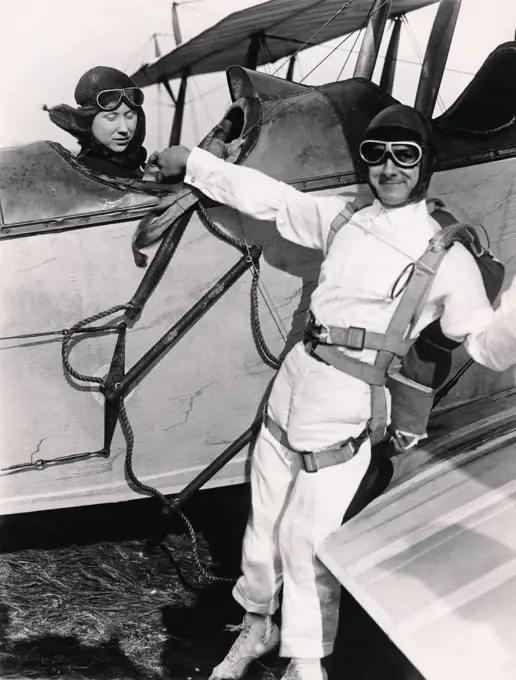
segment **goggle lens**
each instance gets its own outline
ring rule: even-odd
[[[121,103],[124,97],[131,106],[142,107],[144,100],[144,92],[139,88],[133,87],[131,88],[126,88],[103,90],[97,94],[97,103],[100,108],[107,111],[115,110]]]
[[[369,165],[376,165],[384,163],[389,155],[395,164],[401,167],[409,168],[414,167],[420,162],[423,154],[422,148],[418,143],[409,141],[389,142],[378,140],[364,140],[360,146],[360,155],[363,161]]]

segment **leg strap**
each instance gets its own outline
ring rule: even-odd
[[[330,345],[321,345],[304,340],[305,350],[314,358],[370,385],[371,395],[371,418],[369,422],[369,427],[372,444],[376,444],[383,439],[386,429],[388,418],[387,405],[384,386],[386,382],[386,368],[368,364],[347,356],[340,352],[337,347]]]
[[[301,456],[304,468],[306,472],[316,472],[321,469],[343,463],[348,461],[356,455],[363,442],[369,438],[370,434],[369,427],[366,427],[362,433],[357,437],[351,437],[337,444],[315,452],[307,451],[300,451],[293,448],[289,442],[286,431],[268,414],[266,407],[264,411],[263,421],[264,425],[270,433],[280,444]]]

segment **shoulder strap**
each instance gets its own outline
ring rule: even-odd
[[[426,302],[433,281],[451,240],[446,229],[435,236],[430,242],[424,253],[414,265],[413,271],[403,292],[399,303],[392,317],[385,334],[389,341],[404,339],[406,335],[414,326]],[[371,417],[369,426],[372,433],[371,438],[372,444],[380,441],[387,426],[387,408],[384,390],[371,385]],[[376,356],[374,367],[386,376],[395,354],[387,350],[379,350]]]
[[[452,244],[457,231],[463,228],[463,224],[455,224],[442,230],[431,239],[425,251],[415,264],[411,275],[387,329],[386,334],[391,340],[399,340],[404,339],[406,334],[414,328],[426,304],[432,283],[440,265],[447,251]],[[393,357],[392,353],[380,351],[377,355],[377,363],[387,370]]]
[[[348,203],[342,211],[335,217],[330,226],[330,229],[326,240],[325,249],[325,253],[328,253],[335,237],[342,227],[346,225],[350,220],[355,212],[372,205],[372,201],[368,198],[362,197],[357,197],[352,202]]]
[[[373,204],[371,199],[366,197],[357,197],[352,202],[348,203],[345,207],[334,219],[331,223],[325,246],[325,252],[328,253],[335,237],[342,227],[346,225],[351,219],[354,213]],[[444,210],[445,204],[441,199],[434,197],[426,199],[427,208],[430,214],[443,228],[455,223],[455,219],[451,214]],[[442,216],[446,216],[443,223]],[[448,215],[452,219],[446,219]],[[460,225],[464,227],[469,225]]]

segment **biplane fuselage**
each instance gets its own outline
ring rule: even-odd
[[[103,398],[96,385],[78,383],[67,375],[62,366],[59,336],[16,337],[69,328],[77,321],[129,300],[143,277],[133,260],[131,241],[138,220],[165,196],[177,196],[178,215],[192,190],[184,186],[109,179],[86,170],[60,145],[42,142],[0,151],[0,174],[2,285],[0,362],[2,397],[0,409],[2,468],[103,448]],[[160,362],[145,374],[125,401],[135,436],[134,470],[138,477],[167,494],[177,492],[248,427],[260,411],[263,399],[274,373],[257,355],[249,321],[250,273],[245,274]],[[355,151],[362,131],[374,114],[395,100],[368,81],[359,78],[311,88],[235,67],[227,72],[233,103],[224,118],[232,123],[226,142],[244,135],[245,141],[234,161],[257,168],[304,191],[350,195],[367,191]],[[430,193],[442,199],[458,219],[484,225],[494,253],[507,265],[507,281],[515,274],[516,184],[516,128],[509,113],[512,99],[507,95],[506,113],[478,107],[497,82],[509,82],[507,74],[516,70],[515,43],[507,43],[492,54],[475,80],[446,115],[434,121],[439,153]],[[210,214],[230,233],[263,246],[262,285],[275,317],[263,303],[260,314],[264,336],[276,356],[299,338],[310,295],[317,280],[321,254],[284,241],[271,223],[259,223],[221,207],[210,207]],[[125,369],[129,369],[239,258],[237,250],[213,237],[195,217],[188,227],[172,261],[139,318],[128,326]],[[6,514],[141,498],[128,484],[124,474],[125,440],[117,427],[110,457],[32,467],[0,476],[0,513]],[[116,337],[108,332],[80,335],[73,344],[71,362],[83,375],[107,375]],[[446,399],[453,405],[514,387],[513,371],[499,375],[474,366]],[[209,482],[215,486],[242,482],[247,476],[247,448]]]

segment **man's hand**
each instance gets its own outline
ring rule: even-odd
[[[190,155],[190,149],[183,145],[169,147],[161,152],[154,161],[160,169],[158,177],[158,182],[166,178],[179,178],[180,176],[184,176],[189,155]]]
[[[158,177],[160,172],[160,168],[157,164],[157,161],[159,154],[156,150],[150,156],[144,169],[144,175],[142,179],[145,181],[158,181]]]

